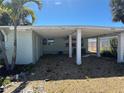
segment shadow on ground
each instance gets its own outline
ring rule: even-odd
[[[75,58],[69,59],[67,55],[48,55],[43,57],[42,57],[38,63],[35,66],[32,71],[35,74],[30,76],[29,80],[59,80],[74,79],[78,79],[95,78],[104,78],[111,77],[124,76],[124,64],[117,64],[116,60],[108,58],[99,58],[93,55],[82,59],[83,63],[81,66],[77,66],[75,62],[76,59]]]
[[[10,93],[23,93],[22,90],[27,86],[28,82],[24,82],[22,83],[13,91]]]

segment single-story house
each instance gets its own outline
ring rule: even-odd
[[[118,36],[118,53],[117,62],[124,62],[124,28],[111,27],[89,26],[18,26],[17,39],[17,64],[28,64],[37,62],[40,57],[46,54],[69,54],[67,55],[71,58],[73,53],[75,52],[76,60],[75,62],[79,65],[82,63],[82,53],[80,52],[88,52],[88,39],[91,38],[97,38],[97,56],[100,57],[100,39],[101,37],[112,36]],[[5,44],[7,55],[9,62],[11,62],[12,55],[13,49],[13,38],[14,32],[13,34],[14,27],[10,26],[0,26],[0,31],[2,31],[5,40]]]

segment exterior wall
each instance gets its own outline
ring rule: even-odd
[[[84,46],[83,44],[83,48],[87,49],[86,50],[86,53],[88,53],[88,39],[87,38],[83,40]]]
[[[33,45],[32,43],[33,47],[33,62],[37,62],[42,55],[43,57],[43,48],[42,41],[42,37],[37,34],[38,33],[33,32],[32,35],[32,39]]]
[[[19,31],[18,33],[17,31],[17,63],[15,64],[29,64],[33,62],[32,57],[33,57],[32,46],[32,31],[27,31],[23,32]],[[7,54],[7,58],[8,56],[9,63],[11,63],[13,50],[13,31],[9,31],[7,35],[7,39],[5,43]]]
[[[53,45],[50,45],[46,44],[48,45],[43,45],[43,53],[46,54],[58,54],[59,51],[61,51],[65,54],[66,54],[70,53],[67,51],[69,51],[69,47],[65,45],[67,44],[66,43],[70,42],[69,41],[63,38],[53,38],[55,42]],[[84,42],[84,44],[82,48],[86,48],[86,53],[88,50],[88,39],[85,39],[81,42]],[[74,41],[72,42],[76,44],[76,41]],[[77,48],[73,46],[73,50],[75,48]]]
[[[68,52],[68,47],[66,47],[66,43],[67,41],[63,38],[54,38],[55,43],[52,45],[50,45],[46,44],[48,45],[43,45],[43,53],[46,54],[56,54],[60,51],[63,51],[64,54],[67,54]]]
[[[41,56],[43,55],[42,44],[42,39],[39,35],[32,31],[18,31],[17,34],[17,63],[15,64],[26,64],[35,63],[40,57]],[[9,63],[11,63],[13,50],[13,31],[9,31],[7,35],[7,41],[6,39],[5,43],[7,54],[8,59]]]

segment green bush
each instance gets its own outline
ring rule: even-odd
[[[104,50],[102,51],[101,52],[101,56],[106,57],[114,57],[112,53],[110,53],[112,52],[108,50]]]
[[[113,38],[111,39],[110,40],[110,50],[106,50],[102,49],[101,54],[101,56],[106,57],[118,58],[117,57],[117,48],[118,42],[117,38]]]
[[[110,50],[111,54],[116,58],[117,58],[117,50],[118,42],[117,38],[112,38],[110,41],[110,48],[111,46]]]

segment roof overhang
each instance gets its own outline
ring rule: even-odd
[[[117,34],[123,32],[124,32],[124,28],[120,27],[121,28],[115,27],[111,27],[95,26],[18,26],[18,31],[29,31],[33,30],[34,31],[43,37],[47,38],[62,37],[66,37],[71,34],[75,37],[76,33],[75,32],[79,29],[81,29],[82,33],[82,37],[85,38],[87,38],[99,36],[111,35],[114,34],[112,35]],[[0,29],[2,29],[6,31],[14,30],[14,27],[12,26],[0,26]]]

